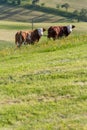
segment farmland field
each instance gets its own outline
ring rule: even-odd
[[[41,39],[40,42],[34,45],[27,45],[17,49],[14,43],[14,36],[17,30],[24,30],[31,29],[31,24],[27,23],[9,22],[1,21],[0,24],[0,130],[87,130],[87,23],[73,23],[76,27],[75,29],[69,37],[60,39],[55,41],[49,40],[44,35]],[[50,23],[40,24],[36,23],[38,24],[34,24],[34,28],[43,26],[47,28],[52,24]],[[62,23],[65,25],[67,23]],[[58,23],[53,23],[56,24]]]
[[[59,0],[51,0],[51,2],[48,1],[50,0],[41,0],[40,4],[41,3],[43,3],[44,2],[46,6],[50,7],[48,6],[50,6],[55,8],[57,4],[63,5],[61,4],[68,3],[70,5],[70,9],[75,10],[73,9],[78,9],[78,10],[82,8],[87,8],[86,5],[87,5],[87,1],[85,0],[81,1],[83,0],[78,0],[78,4],[75,0],[61,0],[63,1]],[[79,5],[79,6],[78,7],[78,5]]]
[[[87,0],[78,0],[78,2],[75,1],[77,0],[51,0],[51,2],[48,0],[40,0],[38,4],[37,5],[39,6],[33,6],[31,1],[33,0],[21,0],[22,2],[20,6],[14,6],[6,4],[0,4],[0,20],[17,21],[29,23],[33,21],[31,20],[34,19],[34,22],[39,23],[37,22],[42,23],[42,22],[44,23],[49,22],[53,23],[57,22],[61,23],[66,22],[71,22],[79,20],[77,19],[74,17],[73,16],[73,12],[76,10],[80,11],[82,9],[86,9],[87,7]],[[68,12],[66,12],[65,8],[61,8],[62,3],[63,4],[64,4],[67,3],[69,4]],[[59,8],[57,8],[58,4],[61,7]],[[10,3],[11,1],[13,0],[10,0]],[[44,4],[44,6],[41,5]],[[8,1],[9,1],[9,0],[6,0]]]

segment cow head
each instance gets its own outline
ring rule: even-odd
[[[67,29],[68,33],[71,33],[73,28],[75,28],[75,26],[70,24],[70,25],[67,26]]]
[[[43,28],[39,28],[37,29],[39,36],[42,36],[44,31],[45,31],[47,30]]]
[[[43,27],[43,32],[46,31],[45,27],[44,29]]]

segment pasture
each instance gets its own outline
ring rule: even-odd
[[[84,8],[86,9],[87,7],[86,8],[87,2],[86,0],[81,1],[83,0],[78,0],[78,4],[75,0],[70,1],[72,0],[61,0],[63,1],[59,0],[51,0],[51,3],[49,3],[49,0],[41,0],[40,3],[45,3],[45,6],[50,7],[54,7],[55,9],[57,4],[63,5],[61,4],[67,3],[71,6],[70,7],[69,11],[74,11],[72,10],[79,9],[77,10]],[[79,6],[78,7],[78,5],[79,5]]]
[[[33,6],[29,0],[23,1],[25,0],[23,0],[21,6],[13,6],[9,5],[11,6],[4,4],[6,5],[1,4],[0,7],[0,20],[11,21],[16,21],[29,23],[33,21],[32,20],[33,18],[34,22],[39,23],[43,23],[41,22],[45,23],[48,22],[48,23],[52,22],[51,23],[57,22],[55,23],[59,22],[60,23],[77,21],[78,20],[74,17],[73,16],[73,11],[78,10],[80,11],[82,8],[85,9],[87,8],[86,5],[87,7],[87,0],[79,0],[78,3],[74,0],[73,1],[69,0],[62,0],[62,2],[57,0],[51,0],[51,4],[49,1],[50,0],[41,0],[38,4],[38,6]],[[68,12],[66,12],[65,8],[61,8],[61,6],[58,10],[56,7],[58,4],[61,5],[65,3],[68,3],[70,6],[68,10]],[[46,6],[41,6],[42,3],[46,4],[44,5]]]
[[[69,37],[60,39],[55,41],[49,40],[44,35],[41,39],[40,42],[34,45],[27,45],[17,49],[14,43],[14,36],[16,31],[21,30],[26,30],[31,29],[31,24],[27,23],[9,22],[1,21],[0,24],[0,130],[87,130],[87,23],[73,23],[76,27],[75,29]],[[36,23],[38,24],[34,24],[34,27],[44,27],[48,28],[51,24],[50,23],[40,24]],[[63,23],[62,25],[66,25],[68,23]],[[56,24],[60,25],[62,24],[57,23],[53,23]]]

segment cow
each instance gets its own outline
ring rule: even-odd
[[[15,43],[17,47],[20,47],[23,43],[26,44],[34,44],[35,42],[39,42],[40,39],[44,32],[45,31],[47,30],[44,28],[38,28],[38,29],[27,31],[20,31],[15,34]]]
[[[20,31],[16,33],[15,36],[15,43],[17,47],[19,47],[24,43],[25,45],[26,41],[26,37],[28,36],[28,32],[24,31]]]
[[[49,38],[53,38],[53,40],[58,39],[56,38],[60,38],[64,36],[67,37],[72,31],[74,27],[75,29],[75,26],[73,25],[70,25],[66,26],[52,26],[48,28],[48,33],[47,37]]]

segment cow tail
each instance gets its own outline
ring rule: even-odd
[[[18,33],[16,33],[15,36],[15,43],[17,47],[18,37]]]
[[[20,42],[22,42],[22,31],[20,31]]]
[[[22,35],[22,31],[20,31],[19,39],[20,43],[20,47],[23,41]]]

